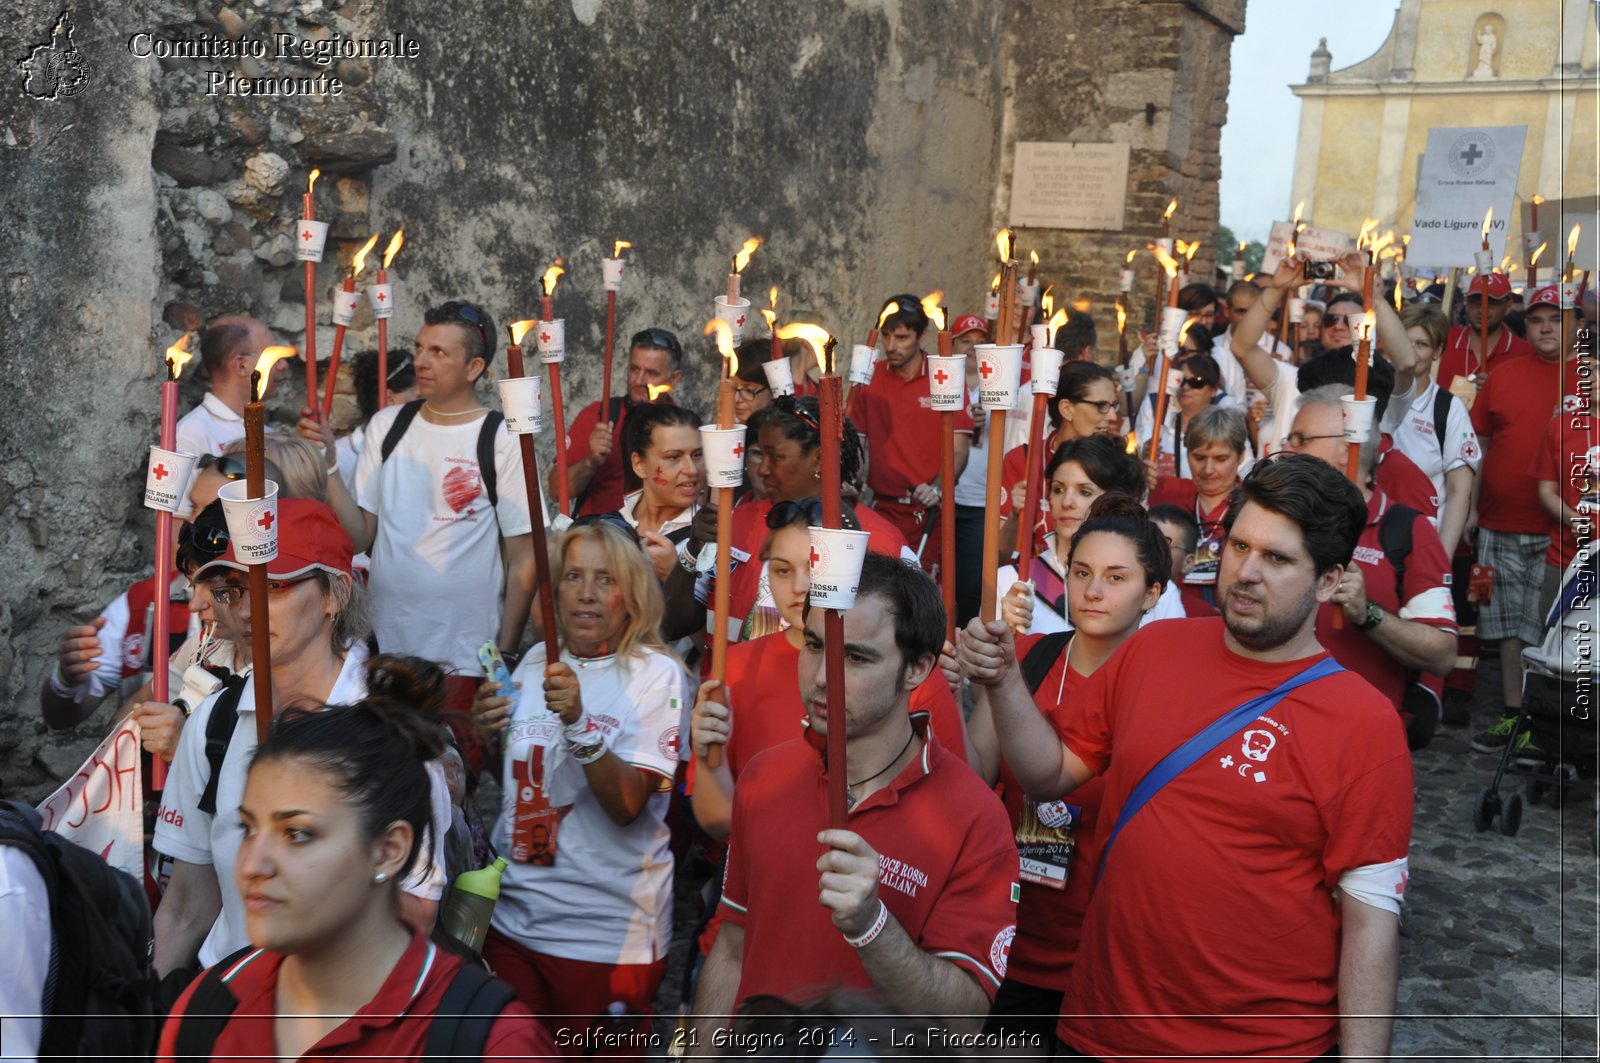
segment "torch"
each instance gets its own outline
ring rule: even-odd
[[[853,407],[859,387],[869,385],[875,372],[876,347],[884,324],[890,316],[899,313],[901,308],[898,302],[890,301],[883,309],[874,328],[869,331],[868,342],[864,345],[857,345],[852,348],[848,381],[850,386],[845,396],[844,416],[847,420],[853,413]]]
[[[603,278],[607,299],[602,398],[600,416],[600,422],[609,427],[612,390],[613,352],[617,295],[620,290],[625,270],[625,262],[621,254],[623,250],[632,246],[630,242],[618,239],[614,244],[613,258],[603,260]],[[565,449],[558,445],[558,450]]]
[[[1031,308],[1038,304],[1040,286],[1037,277],[1037,270],[1039,262],[1039,257],[1036,250],[1030,250],[1029,257],[1029,265],[1025,275],[1019,286],[1019,296],[1024,307]]]
[[[1527,264],[1529,289],[1537,286],[1537,249],[1542,249],[1544,245],[1544,238],[1539,228],[1539,208],[1544,202],[1544,198],[1536,193],[1532,198],[1530,206],[1531,222],[1529,231],[1523,234],[1524,246],[1524,253],[1529,256]]]
[[[265,741],[273,718],[269,623],[269,595],[267,565],[276,555],[276,486],[272,498],[267,497],[265,476],[263,391],[277,361],[295,354],[292,347],[270,346],[262,351],[251,377],[251,400],[245,407],[246,494],[261,513],[250,521],[249,538],[235,535],[230,521],[230,539],[240,560],[248,561],[251,540],[270,538],[272,546],[248,563],[251,615],[252,665],[258,745]]]
[[[554,424],[557,482],[558,513],[570,516],[570,495],[569,470],[565,444],[565,425],[560,367],[564,360],[564,321],[553,317],[553,294],[558,278],[565,272],[563,259],[558,258],[545,272],[541,281],[542,289],[537,347],[541,362],[545,364],[549,374],[551,407]]]
[[[955,642],[956,607],[955,562],[955,414],[967,401],[963,358],[954,356],[947,309],[938,304],[938,292],[924,300],[924,309],[937,326],[938,360],[929,371],[931,405],[940,412],[941,463],[940,558],[939,570],[941,593],[946,614],[946,642]]]
[[[378,375],[380,382],[377,397],[377,406],[380,410],[386,406],[388,370],[387,363],[387,324],[394,311],[393,289],[388,277],[388,269],[404,242],[403,229],[396,231],[387,247],[374,285],[368,288],[368,294],[374,308],[378,329]]]
[[[989,333],[991,337],[996,335],[996,326],[1000,311],[1000,297],[999,290],[1002,278],[1000,273],[997,273],[992,280],[988,291],[985,296],[984,311],[984,316],[987,322]]]
[[[167,703],[169,694],[168,657],[170,653],[171,614],[170,585],[173,566],[173,515],[185,504],[189,482],[197,456],[175,452],[178,384],[182,370],[191,357],[188,347],[192,334],[187,332],[165,353],[166,376],[160,386],[160,413],[159,446],[151,449],[146,481],[145,505],[156,510],[154,632],[151,650],[153,701]],[[164,786],[166,762],[157,756],[152,763],[152,786],[159,791]]]
[[[1063,353],[1054,346],[1056,331],[1069,319],[1065,308],[1056,311],[1047,323],[1033,326],[1034,331],[1030,381],[1033,397],[1029,434],[1024,446],[1026,474],[1023,508],[1017,515],[1017,571],[1021,580],[1028,580],[1033,553],[1034,531],[1041,497],[1044,463],[1038,449],[1048,434],[1046,411],[1048,402],[1053,400],[1059,381]]]
[[[735,348],[743,342],[744,328],[751,303],[741,296],[741,275],[754,252],[764,242],[761,236],[753,236],[745,241],[740,250],[733,256],[732,271],[728,273],[725,294],[715,298],[715,315],[727,323],[730,331],[730,342]]]
[[[1152,380],[1159,389],[1157,393],[1149,460],[1156,463],[1159,459],[1162,434],[1169,393],[1168,379],[1172,363],[1181,344],[1181,337],[1186,315],[1177,305],[1179,289],[1178,280],[1178,263],[1159,245],[1153,245],[1151,250],[1160,263],[1168,279],[1168,300],[1164,310],[1159,334],[1158,353],[1160,360],[1160,374],[1152,374]]]
[[[710,679],[719,682],[725,681],[731,602],[731,553],[733,490],[742,481],[743,431],[736,430],[733,411],[734,378],[738,368],[738,360],[732,340],[732,328],[726,319],[718,316],[707,323],[704,334],[713,336],[720,356],[721,370],[717,394],[715,432],[702,429],[702,438],[713,444],[706,448],[708,487],[716,480],[716,565],[713,604],[713,625]],[[707,763],[713,768],[721,765],[722,749],[716,745],[708,750]]]
[[[508,379],[496,382],[509,431],[518,438],[527,495],[535,511],[532,521],[533,549],[547,664],[556,662],[559,655],[548,542],[544,521],[538,511],[543,496],[533,439],[540,429],[539,379],[525,374],[521,342],[526,333],[537,322],[525,319],[507,327],[511,342],[507,349]]]
[[[1489,241],[1489,235],[1494,206],[1490,205],[1486,211],[1481,229],[1481,248],[1475,255],[1477,272],[1484,280],[1484,288],[1480,308],[1480,349],[1485,369],[1488,365],[1490,356],[1488,340],[1489,333],[1487,304],[1489,299],[1489,283],[1495,268]],[[1370,291],[1371,281],[1369,275],[1367,286]],[[1371,309],[1369,296],[1367,309]]]
[[[314,203],[314,186],[320,174],[320,169],[314,169],[309,173],[307,191],[303,197],[302,217],[297,244],[297,255],[304,263],[304,295],[306,320],[305,337],[306,406],[312,409],[315,417],[318,396],[316,346],[316,267],[322,257],[328,229],[327,223],[316,221]]]
[[[777,286],[772,286],[769,293],[769,306],[760,310],[767,324],[770,336],[770,359],[762,366],[770,390],[774,398],[793,395],[797,393],[791,365],[784,355],[782,341],[777,323],[776,304],[778,293]]]
[[[1347,444],[1346,467],[1347,478],[1358,485],[1360,446],[1370,432],[1375,399],[1369,402],[1367,392],[1368,374],[1371,357],[1371,344],[1376,321],[1373,300],[1374,267],[1369,253],[1362,283],[1364,312],[1356,360],[1354,408],[1347,407],[1344,430]],[[1361,248],[1368,231],[1364,225],[1362,238],[1358,238],[1357,247]],[[1372,241],[1365,241],[1370,249]],[[1488,350],[1485,346],[1485,362]]]
[[[996,238],[1002,267],[995,344],[979,345],[980,403],[989,418],[985,436],[989,440],[981,592],[981,615],[985,622],[997,619],[997,585],[1000,544],[1000,501],[1004,491],[1003,480],[1004,433],[1006,414],[1014,405],[1020,377],[1020,347],[1013,346],[1012,301],[1015,297],[1017,263],[1012,257],[1012,235],[1009,229],[1002,229]]]
[[[350,270],[343,282],[342,288],[335,292],[333,318],[336,327],[329,367],[325,396],[322,400],[322,417],[325,421],[330,417],[342,349],[347,329],[353,322],[359,300],[355,290],[356,281],[363,269],[366,257],[373,249],[378,239],[378,234],[374,233],[370,239],[360,248],[353,258]],[[387,389],[387,375],[379,381],[380,403]]]

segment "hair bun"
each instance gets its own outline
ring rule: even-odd
[[[391,654],[378,654],[367,660],[367,701],[391,703],[399,707],[424,713],[438,713],[443,710],[446,699],[445,673],[437,663],[419,657]]]
[[[1140,519],[1147,519],[1147,510],[1134,497],[1120,491],[1108,491],[1093,499],[1085,521],[1106,517],[1128,517]]]

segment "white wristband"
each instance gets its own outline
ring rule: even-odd
[[[871,928],[859,937],[853,938],[845,935],[845,942],[853,948],[860,949],[870,944],[880,935],[886,926],[889,918],[889,913],[885,904],[880,898],[880,904],[877,916]]]
[[[569,751],[574,761],[581,766],[587,766],[603,758],[609,751],[603,737],[597,735],[593,743],[585,746],[572,746]]]
[[[570,746],[581,747],[592,745],[597,742],[603,741],[603,732],[597,723],[585,713],[572,723],[564,726],[564,735]]]

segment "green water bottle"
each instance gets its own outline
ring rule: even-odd
[[[475,953],[481,954],[493,911],[499,895],[502,874],[507,865],[505,858],[498,856],[492,864],[484,868],[459,874],[452,886],[444,908],[443,927],[447,934],[464,944]]]

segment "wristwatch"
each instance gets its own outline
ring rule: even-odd
[[[1367,604],[1364,619],[1354,625],[1356,630],[1364,632],[1369,631],[1379,625],[1387,614],[1383,608],[1370,600]]]

